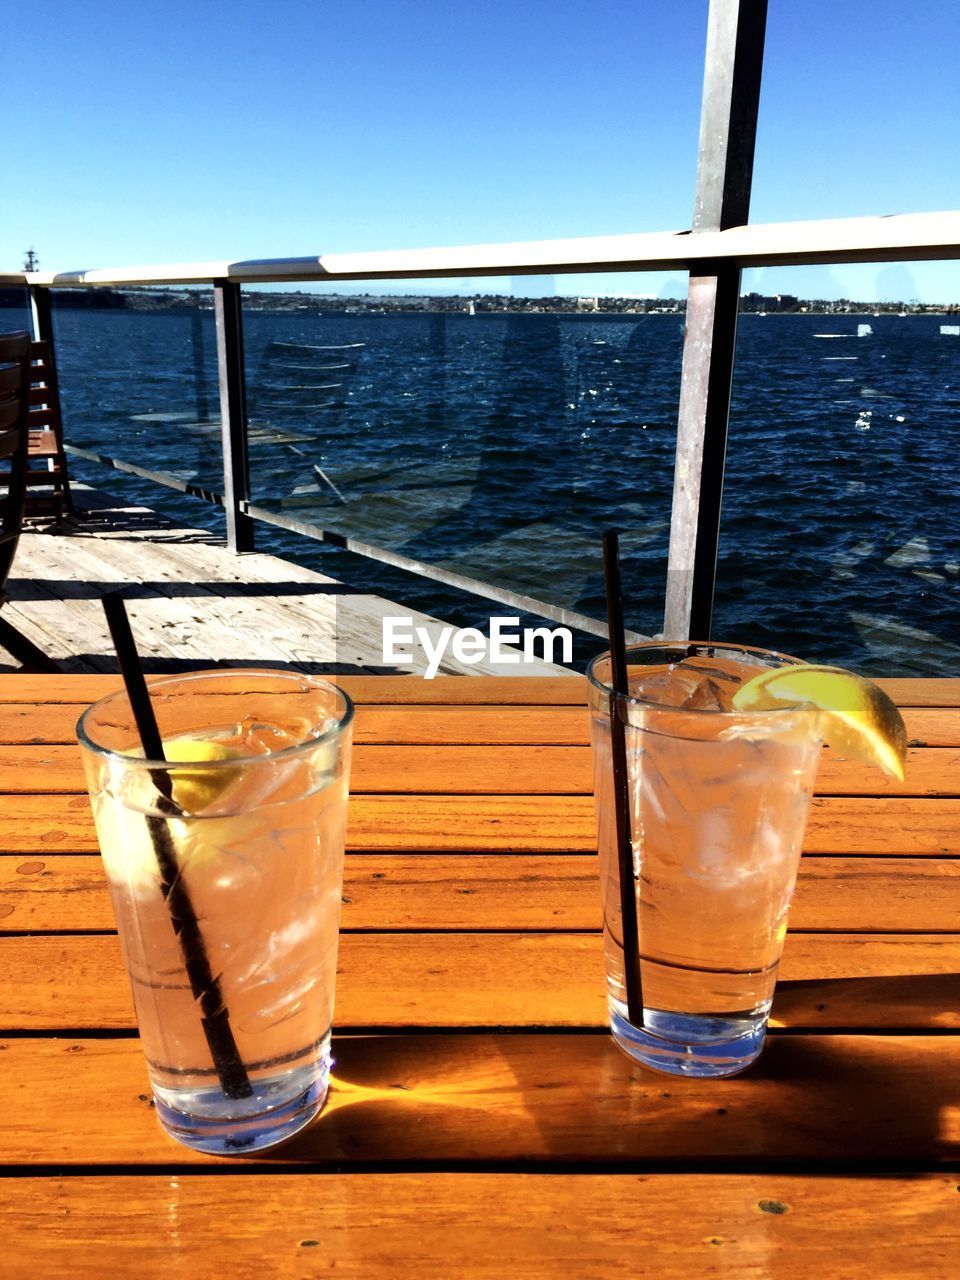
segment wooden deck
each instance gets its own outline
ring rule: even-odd
[[[228,663],[244,665],[288,665],[319,674],[359,672],[423,674],[427,662],[417,646],[413,666],[383,666],[382,621],[385,616],[410,616],[435,637],[445,624],[408,607],[356,589],[328,576],[265,553],[232,554],[213,533],[176,524],[148,508],[136,507],[74,483],[77,517],[67,520],[62,535],[45,528],[29,529],[21,538],[1,615],[0,670],[17,670],[25,660],[9,627],[40,651],[26,657],[26,664],[80,673],[115,672],[117,667],[99,600],[104,593],[122,587],[128,588],[129,611],[147,671],[157,673]],[[558,674],[564,668],[537,661],[511,667],[459,663],[448,651],[439,669],[444,674]]]

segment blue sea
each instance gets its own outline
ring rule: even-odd
[[[621,528],[627,622],[634,630],[654,634],[662,624],[683,332],[681,315],[318,314],[246,313],[245,325],[253,500],[293,517],[597,617],[604,616],[599,536],[608,527]],[[714,635],[884,674],[960,674],[960,337],[940,331],[957,317],[745,315],[740,321],[721,531]],[[67,440],[207,487],[222,488],[213,315],[57,310],[55,326]],[[256,545],[463,625],[480,625],[505,607],[260,524]],[[137,479],[77,461],[78,477],[206,527],[223,528],[221,511]],[[580,659],[602,647],[594,638],[577,643]],[[10,311],[1,327],[16,327],[21,317]]]

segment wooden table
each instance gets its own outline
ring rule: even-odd
[[[155,1121],[73,738],[78,709],[116,684],[110,676],[0,677],[0,954],[3,987],[0,1050],[3,1275],[36,1276],[487,1276],[941,1276],[960,1258],[960,680],[891,681],[914,744],[905,785],[824,755],[766,1052],[753,1070],[727,1082],[678,1081],[631,1065],[606,1034],[584,689],[578,679],[343,680],[359,703],[337,1000],[334,1085],[324,1117],[279,1152],[232,1163],[195,1155],[167,1139]]]

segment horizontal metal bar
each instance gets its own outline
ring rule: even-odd
[[[541,617],[606,640],[609,633],[605,622],[566,608],[467,576],[444,569],[356,539],[246,503],[241,506],[252,518],[301,535],[378,561],[480,597]],[[626,636],[629,643],[638,643],[651,637],[628,631]]]
[[[392,566],[471,594],[500,603],[604,639],[608,634],[605,622],[556,605],[432,565],[315,525],[278,514],[248,502],[240,502],[239,509],[252,519]],[[224,507],[224,495],[180,480],[166,473],[158,472],[80,447],[66,444],[67,453],[137,476],[219,506]],[[638,643],[651,638],[628,630],[626,637],[629,643]]]
[[[12,273],[0,276],[0,284],[60,287],[80,285],[197,284],[223,279],[238,283],[327,282],[358,280],[437,278],[691,268],[708,261],[732,261],[744,267],[755,266],[960,258],[960,211],[739,226],[720,231],[677,231],[441,248],[240,261],[226,261],[59,272]]]
[[[214,505],[224,506],[223,494],[182,481],[167,473],[157,472],[138,465],[80,447],[64,443],[65,452],[122,472],[132,474],[158,484],[197,498]]]

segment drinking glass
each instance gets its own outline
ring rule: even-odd
[[[821,745],[816,709],[808,705],[768,711],[736,712],[729,701],[739,686],[763,670],[797,662],[778,653],[723,644],[652,642],[627,648],[628,696],[613,693],[610,654],[601,654],[588,669],[609,1015],[614,1040],[633,1059],[666,1072],[696,1076],[728,1076],[748,1066],[762,1050]],[[626,902],[635,901],[639,959],[641,1025],[628,1016],[610,716],[614,715],[624,726],[629,825],[628,863],[633,871]]]
[[[322,680],[291,672],[223,669],[155,680],[149,688],[167,760],[145,760],[130,704],[122,690],[98,702],[82,715],[78,729],[98,838],[128,973],[159,1120],[168,1133],[190,1147],[216,1153],[256,1151],[292,1136],[319,1112],[327,1096],[353,708],[347,694]]]

